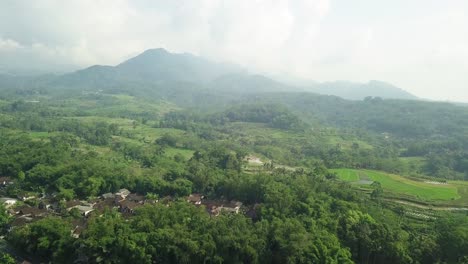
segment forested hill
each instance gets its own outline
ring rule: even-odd
[[[248,102],[274,102],[286,105],[304,118],[312,121],[316,121],[336,127],[347,128],[359,128],[380,133],[389,133],[404,138],[412,138],[417,137],[429,139],[438,139],[465,135],[468,127],[468,108],[449,103],[406,100],[384,99],[377,97],[368,97],[360,101],[345,100],[335,96],[326,96],[300,92],[298,93],[267,93],[255,96],[245,97],[241,101]]]

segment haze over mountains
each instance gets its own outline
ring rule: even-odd
[[[256,74],[251,74],[247,70],[235,65],[213,62],[203,58],[186,53],[178,54],[169,52],[161,48],[147,50],[139,55],[114,66],[97,65],[63,75],[41,75],[37,77],[27,77],[8,74],[0,75],[0,87],[23,88],[30,86],[35,88],[46,87],[54,87],[66,89],[78,88],[83,89],[122,89],[130,87],[135,90],[142,86],[146,89],[169,89],[166,87],[183,87],[182,90],[193,89],[208,91],[217,91],[232,94],[249,94],[267,92],[311,92],[321,94],[332,95],[352,100],[361,100],[368,96],[396,99],[418,99],[417,97],[393,85],[380,81],[371,81],[367,83],[357,83],[342,81],[319,83],[314,82],[297,84],[297,82],[281,82],[265,76]]]

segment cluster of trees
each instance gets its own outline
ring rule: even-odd
[[[104,122],[95,122],[85,123],[72,119],[42,118],[40,115],[32,113],[15,115],[14,118],[10,117],[1,120],[1,125],[3,128],[16,129],[39,132],[67,132],[73,134],[94,145],[106,145],[110,143],[111,135],[115,135],[119,133],[118,126],[114,124],[108,124]]]
[[[468,147],[465,140],[460,139],[460,141],[456,140],[432,141],[415,142],[411,143],[403,154],[406,156],[423,156],[427,161],[423,169],[425,173],[441,178],[448,179],[463,179],[468,180]]]
[[[64,192],[68,190],[72,193],[71,198],[75,196],[82,197],[95,196],[105,191],[112,191],[125,185],[129,176],[125,174],[128,166],[125,160],[116,158],[111,160],[99,157],[97,153],[92,151],[81,151],[76,148],[76,138],[72,136],[59,136],[53,137],[48,141],[39,141],[32,139],[26,135],[2,134],[0,142],[0,173],[5,176],[10,176],[16,180],[16,184],[9,186],[6,192],[10,195],[15,195],[22,191],[32,191],[40,193],[49,192]]]
[[[280,104],[242,104],[242,105],[230,107],[226,110],[219,113],[212,114],[198,113],[190,111],[174,112],[167,114],[164,117],[160,122],[160,126],[165,127],[172,127],[187,130],[191,129],[193,130],[199,127],[203,128],[203,124],[215,125],[222,125],[231,122],[241,122],[264,123],[271,127],[288,130],[303,130],[308,126],[302,120],[285,107]]]
[[[277,128],[291,130],[296,130],[303,129],[307,126],[304,122],[282,105],[276,104],[245,104],[233,107],[225,111],[222,115],[223,117],[227,118],[229,122],[246,122],[265,123],[274,128]]]

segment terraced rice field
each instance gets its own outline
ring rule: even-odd
[[[398,196],[399,195],[411,196],[419,200],[432,201],[449,201],[461,198],[461,196],[458,192],[459,186],[454,183],[436,185],[436,184],[427,183],[423,181],[417,181],[406,178],[399,175],[391,174],[383,172],[370,170],[340,169],[333,169],[331,171],[336,173],[339,178],[345,181],[358,184],[359,185],[361,180],[370,180],[379,182],[383,188],[385,192]]]

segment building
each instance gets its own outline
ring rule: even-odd
[[[114,198],[115,196],[115,194],[111,193],[106,193],[102,195],[101,196],[102,199],[107,199]]]
[[[32,207],[24,205],[20,207],[15,210],[18,215],[25,217],[29,217],[34,218],[46,216],[48,214],[47,210],[43,209],[40,209],[36,207]]]
[[[5,187],[11,184],[13,184],[13,182],[10,177],[0,177],[0,187]]]
[[[115,194],[116,196],[121,198],[123,201],[130,193],[131,192],[127,189],[121,189],[116,193]]]
[[[94,210],[92,206],[84,205],[78,205],[68,209],[69,210],[74,209],[72,208],[76,208],[83,216],[88,216],[88,214]]]
[[[143,204],[137,202],[126,200],[122,201],[121,201],[119,205],[119,211],[124,214],[133,214],[135,209]]]
[[[203,200],[201,204],[205,206],[208,213],[213,216],[218,216],[221,212],[225,212],[238,214],[242,205],[242,203],[237,201],[232,201],[228,202],[224,201],[215,201]]]
[[[0,203],[1,203],[7,208],[11,207],[12,206],[17,203],[18,200],[13,198],[3,197],[1,198],[0,199]]]
[[[199,194],[192,194],[188,196],[186,200],[187,200],[187,202],[197,205],[201,205],[202,203],[202,201],[205,197],[203,195]]]

